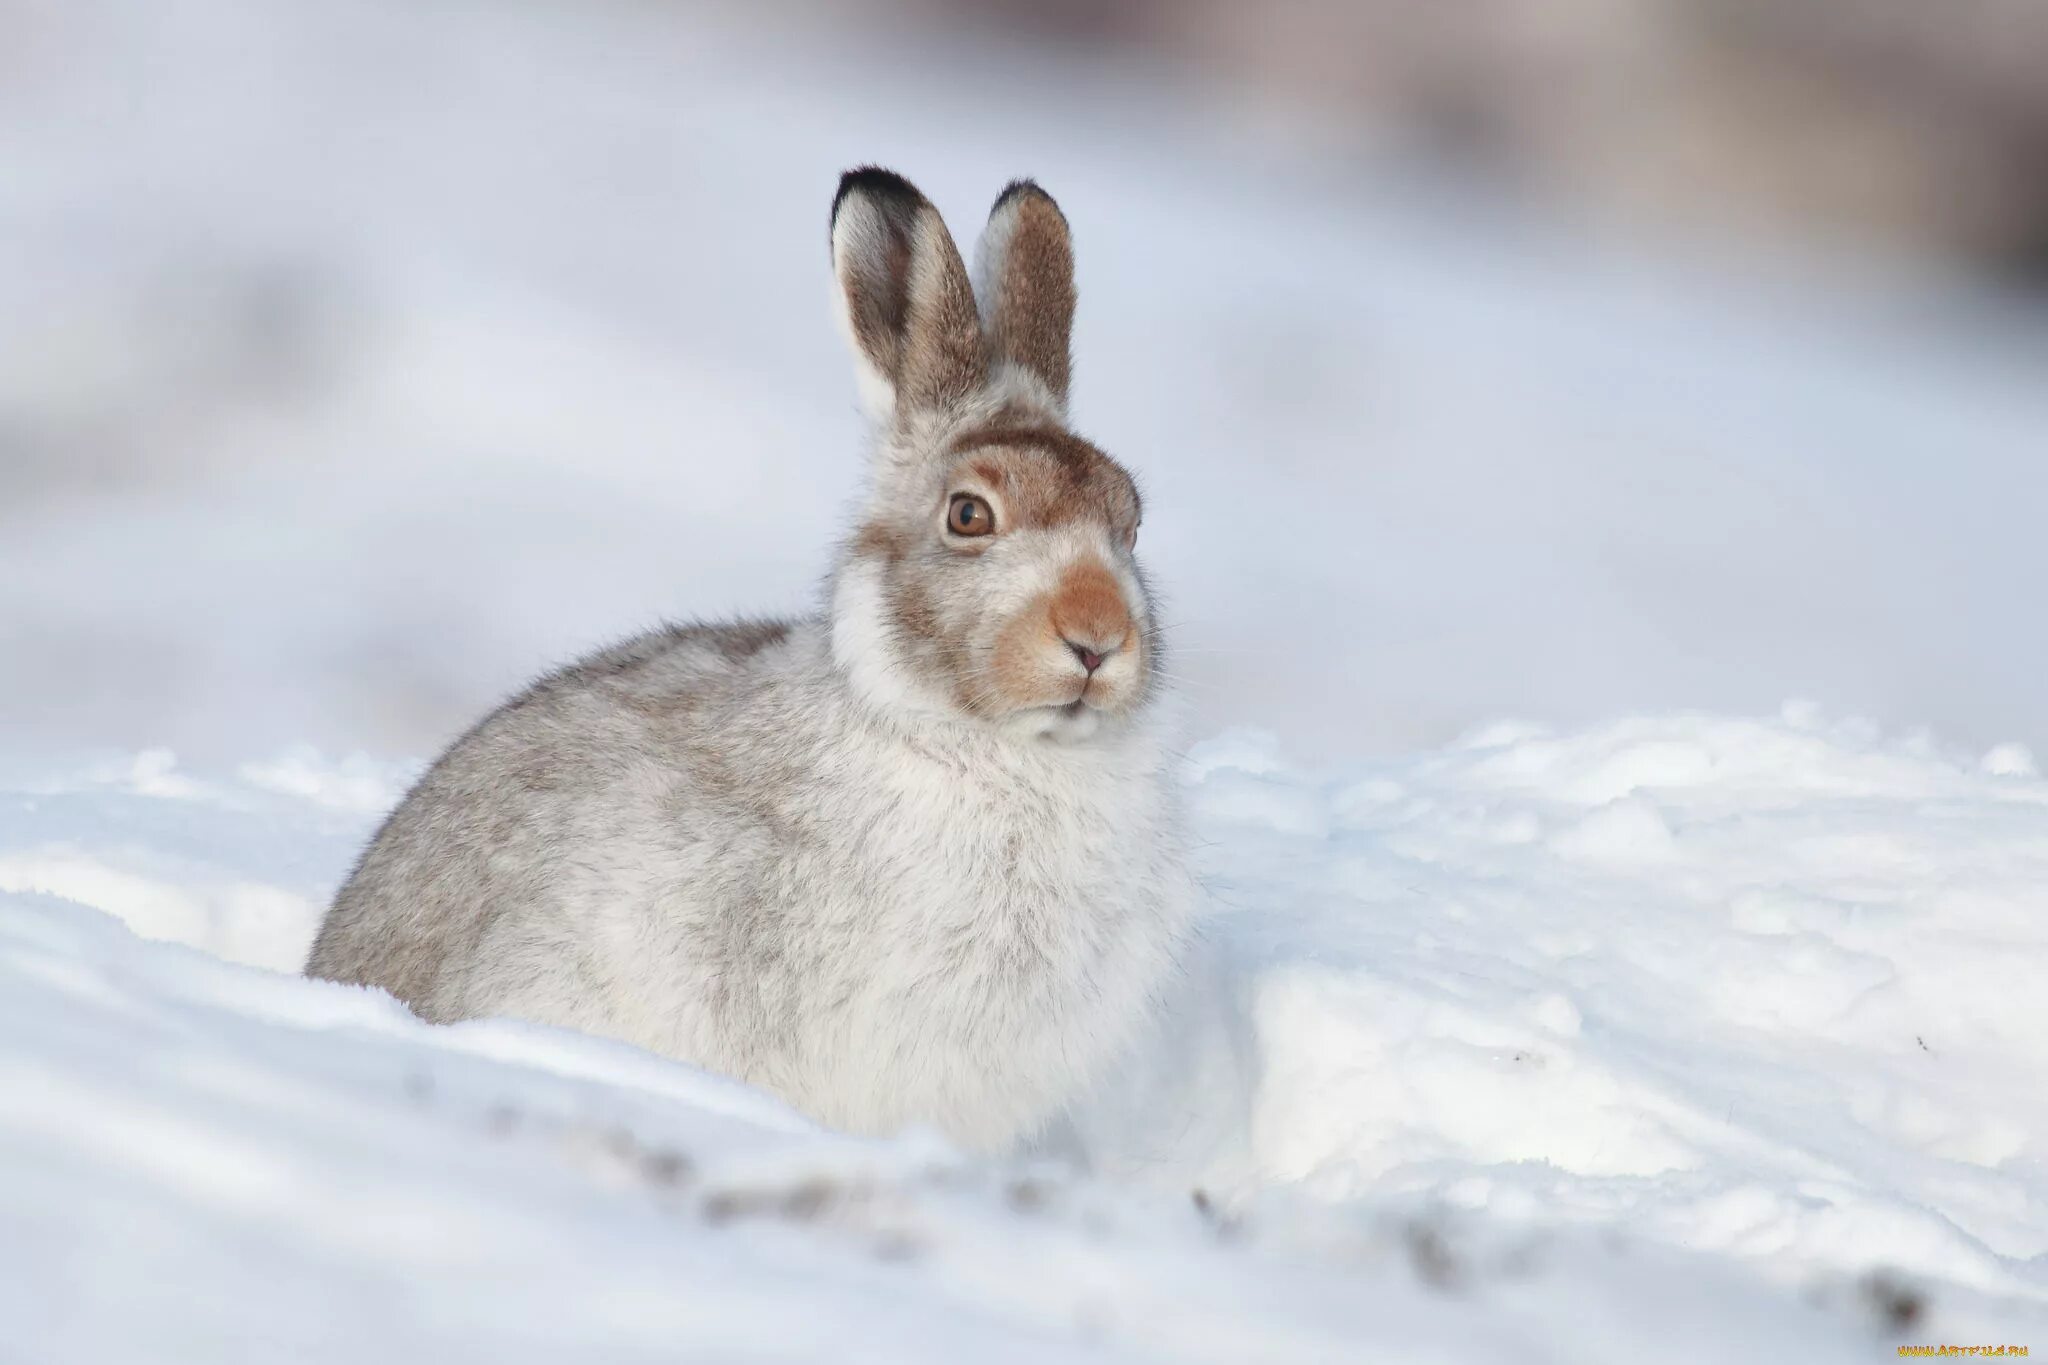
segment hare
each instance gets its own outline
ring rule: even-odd
[[[1068,222],[1034,182],[1016,181],[994,203],[972,282],[936,209],[899,175],[866,167],[844,175],[831,209],[837,303],[875,431],[866,504],[839,549],[817,614],[799,619],[667,626],[542,678],[455,742],[385,821],[334,902],[310,956],[308,975],[387,989],[431,1022],[504,1014],[609,1036],[763,1086],[826,1124],[870,1134],[926,1122],[972,1150],[1001,1151],[1044,1130],[1131,1040],[1178,960],[1191,908],[1162,703],[1159,623],[1135,554],[1141,500],[1127,472],[1065,425],[1075,293]]]

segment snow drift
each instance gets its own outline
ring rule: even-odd
[[[1203,951],[1157,1040],[1035,1158],[975,1163],[926,1134],[873,1142],[821,1131],[764,1094],[614,1044],[502,1020],[433,1030],[378,994],[290,977],[330,890],[404,772],[300,751],[226,775],[184,774],[166,753],[11,787],[0,802],[0,1309],[25,1360],[426,1357],[1072,1359],[1868,1360],[1907,1343],[2026,1344],[2048,1320],[2048,1004],[2048,787],[2023,749],[1966,755],[1791,706],[1775,720],[1652,716],[1565,733],[1498,725],[1443,750],[1323,776],[1298,769],[1271,737],[1239,731],[1194,747],[1185,767],[1209,903]]]

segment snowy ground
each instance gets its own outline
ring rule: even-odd
[[[1883,1358],[1898,1344],[2048,1342],[2048,991],[2048,785],[2017,746],[1971,757],[1793,707],[1771,721],[1668,715],[1559,734],[1499,725],[1442,750],[1317,778],[1293,767],[1270,736],[1238,732],[1195,747],[1186,768],[1212,910],[1181,1014],[1057,1145],[1089,1161],[970,1162],[928,1135],[878,1143],[819,1132],[758,1093],[615,1045],[502,1021],[433,1030],[373,993],[290,978],[325,897],[403,772],[301,752],[225,774],[185,774],[162,752],[0,793],[0,1313],[14,1358],[38,1361],[427,1358],[1599,1361]]]
[[[0,1359],[43,1362],[426,1359],[1874,1360],[1901,1344],[2048,1343],[2048,790],[2023,744],[2048,754],[2048,634],[2030,626],[2047,573],[2048,328],[2000,301],[1847,262],[1690,266],[1588,251],[1446,202],[1418,175],[1361,175],[1287,121],[1160,73],[768,22],[679,4],[475,0],[0,0]],[[912,173],[965,233],[1010,174],[1037,173],[1068,208],[1080,245],[1077,419],[1146,482],[1147,540],[1202,733],[1187,766],[1210,901],[1204,950],[1161,1036],[1034,1161],[973,1163],[926,1135],[875,1143],[819,1132],[761,1095],[609,1044],[498,1022],[429,1030],[384,998],[291,979],[322,906],[409,768],[531,673],[659,616],[797,607],[821,571],[858,473],[851,379],[825,310],[824,207],[839,170],[876,159]],[[1488,715],[1538,715],[1558,730],[1502,726],[1451,738]]]

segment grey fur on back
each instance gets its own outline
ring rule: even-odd
[[[603,698],[625,699],[653,669],[681,668],[683,677],[699,682],[738,681],[736,665],[790,635],[789,622],[745,621],[722,625],[668,625],[610,647],[541,678],[487,716],[447,750],[379,829],[325,918],[305,968],[309,976],[382,986],[434,1023],[464,1018],[465,969],[474,966],[476,949],[499,912],[531,895],[540,873],[512,859],[551,817],[560,819],[578,803],[595,799],[632,763],[653,755],[690,763],[699,744],[663,750],[693,728],[693,713],[713,698],[709,689],[684,687],[667,698],[669,714],[656,719],[651,700],[635,708],[649,722],[638,735],[604,715]],[[388,909],[401,894],[410,900],[396,921]]]

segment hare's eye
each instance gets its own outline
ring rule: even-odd
[[[972,537],[988,535],[994,530],[994,517],[988,503],[982,498],[968,494],[955,494],[951,500],[947,520],[948,530],[957,535]]]

